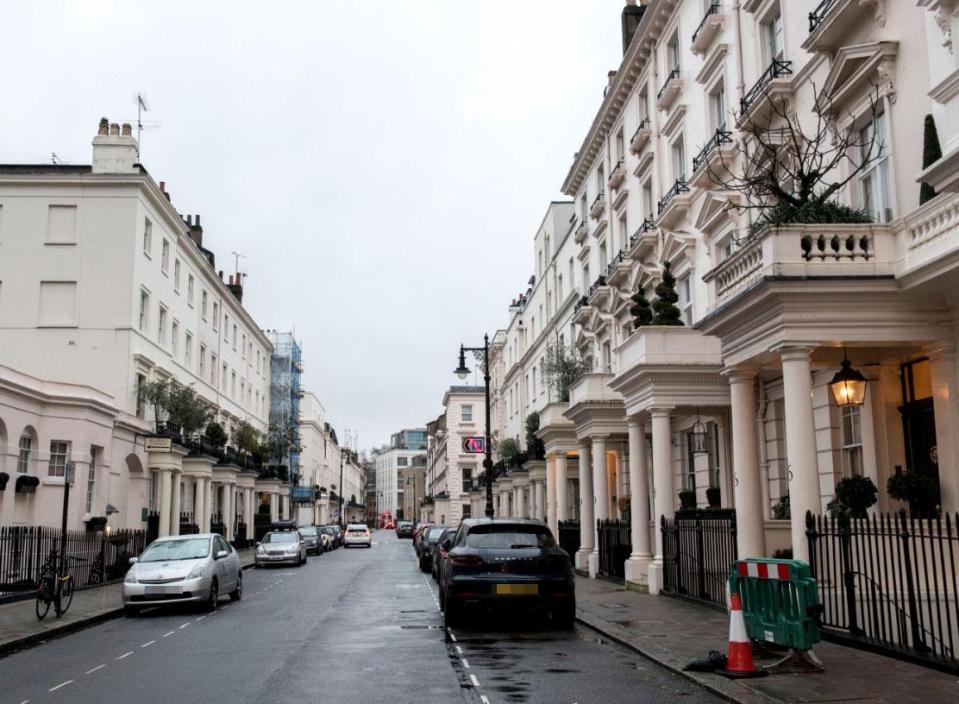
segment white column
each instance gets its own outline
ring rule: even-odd
[[[758,446],[756,430],[756,400],[754,388],[755,372],[751,370],[732,370],[727,375],[730,387],[733,454],[733,476],[734,506],[736,510],[737,550],[739,559],[765,556],[764,525],[765,512],[762,502],[761,479],[758,458]]]
[[[171,485],[172,471],[164,469],[158,470],[159,506],[158,511],[159,515],[158,536],[162,537],[170,535],[171,525],[170,526],[171,506]]]
[[[568,520],[568,488],[567,465],[567,454],[563,452],[556,455],[555,472],[555,518],[556,522]]]
[[[597,521],[609,519],[609,496],[608,475],[605,437],[593,437],[592,442],[592,472],[594,503],[594,515],[592,523],[593,536],[593,543],[588,565],[589,577],[595,577],[599,568],[599,539]]]
[[[630,416],[628,421],[630,506],[630,512],[632,552],[625,565],[625,575],[627,581],[644,586],[648,584],[648,568],[652,559],[649,528],[649,497],[648,493],[646,439],[645,421],[636,416]]]
[[[669,519],[674,518],[676,499],[674,488],[672,458],[671,408],[655,408],[650,410],[651,422],[654,486],[654,515],[655,555],[648,571],[648,585],[650,594],[659,594],[663,585],[663,544],[660,523],[662,515]]]
[[[270,494],[270,514],[272,523],[279,520],[279,494],[274,492]]]
[[[545,487],[546,515],[547,525],[553,533],[558,539],[557,510],[556,498],[557,494],[556,475],[556,467],[559,455],[554,455],[547,460],[547,471]]]
[[[249,540],[253,540],[255,534],[254,531],[254,488],[247,488],[245,491],[246,508],[245,512],[246,516],[246,538]]]
[[[805,532],[805,516],[807,511],[817,514],[821,512],[821,497],[814,420],[811,396],[812,386],[809,348],[784,348],[780,353],[782,361],[785,409],[785,424],[789,473],[789,488],[791,515],[791,533],[794,558],[808,562],[808,547]]]
[[[535,484],[535,499],[534,503],[535,509],[533,513],[533,518],[540,520],[547,520],[546,512],[545,508],[546,504],[546,482],[542,480],[538,480]]]
[[[588,570],[590,556],[593,550],[595,529],[594,520],[594,502],[592,486],[592,474],[590,464],[590,457],[591,447],[588,439],[584,439],[580,446],[578,456],[578,471],[580,491],[580,534],[581,544],[576,556],[576,568],[582,570]]]
[[[172,488],[171,495],[170,535],[179,535],[180,514],[181,494],[181,472],[172,472],[171,479]]]
[[[933,397],[941,508],[943,512],[954,512],[959,510],[959,465],[956,454],[959,449],[959,374],[957,374],[957,358],[955,347],[950,343],[944,343],[928,350],[930,359],[932,390]]]
[[[223,505],[223,521],[225,533],[224,537],[226,538],[228,542],[232,541],[234,537],[234,518],[235,484],[224,484],[223,491],[224,498]]]

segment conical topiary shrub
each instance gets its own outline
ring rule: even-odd
[[[653,315],[651,306],[649,301],[646,297],[644,289],[639,285],[636,291],[631,298],[633,304],[628,311],[633,317],[634,328],[638,328],[650,325],[652,323]]]
[[[678,296],[675,287],[675,278],[671,273],[671,267],[668,261],[663,264],[663,272],[661,282],[655,287],[656,300],[651,304],[654,312],[652,324],[659,326],[683,326],[681,312],[677,306]]]
[[[922,163],[923,169],[927,168],[941,158],[942,154],[937,131],[933,116],[930,114],[925,116],[924,127],[924,138],[923,159]],[[921,205],[935,197],[937,194],[934,188],[928,183],[922,182],[920,188],[920,197],[919,204]]]

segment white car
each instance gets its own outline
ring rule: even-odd
[[[362,546],[369,548],[372,546],[372,536],[368,527],[364,524],[348,524],[344,537],[344,547]]]
[[[200,534],[158,538],[137,558],[131,558],[132,565],[125,576],[122,593],[125,610],[128,615],[136,615],[142,607],[187,602],[201,602],[210,610],[215,609],[221,595],[228,594],[233,601],[242,598],[242,570],[238,554],[223,537],[217,534]]]

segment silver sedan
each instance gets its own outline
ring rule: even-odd
[[[216,608],[221,595],[228,594],[234,602],[242,597],[242,568],[236,550],[218,533],[161,537],[151,543],[139,557],[130,558],[131,566],[124,580],[122,593],[124,607],[128,615],[136,615],[142,607],[188,602],[203,603],[210,611]]]
[[[285,530],[283,531],[271,531],[265,534],[261,542],[257,546],[254,557],[255,565],[259,568],[267,565],[284,564],[299,566],[307,562],[307,549],[305,543],[297,530]]]

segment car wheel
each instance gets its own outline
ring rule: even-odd
[[[124,615],[130,618],[136,618],[139,614],[139,608],[135,606],[129,605],[124,605]]]
[[[426,564],[425,560],[421,558],[419,561],[419,567],[421,571],[425,573],[425,572],[429,571]]]
[[[242,572],[238,572],[237,576],[236,587],[233,591],[229,594],[231,601],[238,601],[242,599]]]
[[[576,611],[575,600],[571,600],[570,604],[565,604],[554,610],[552,614],[554,622],[559,629],[566,630],[571,630],[574,628]]]
[[[219,597],[218,590],[218,585],[215,578],[211,583],[210,591],[208,597],[206,605],[207,610],[212,612],[217,609]]]

